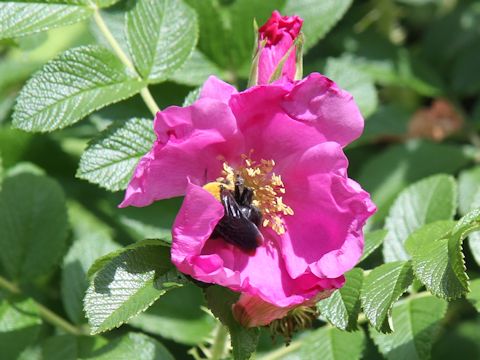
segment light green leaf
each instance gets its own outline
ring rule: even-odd
[[[459,202],[459,210],[460,214],[464,215],[468,213],[472,208],[474,203],[480,204],[480,166],[475,167],[461,172],[458,179],[458,190],[459,194],[458,198]]]
[[[299,359],[304,360],[316,360],[320,359],[325,360],[358,360],[362,358],[363,350],[365,346],[365,335],[362,329],[354,332],[347,332],[339,330],[335,328],[325,326],[306,336],[302,343],[299,353]]]
[[[27,173],[22,173],[5,179],[0,194],[0,253],[0,260],[5,270],[12,279],[24,282],[28,282],[47,273],[60,261],[60,257],[64,253],[66,245],[68,224],[64,193],[59,185],[53,180],[44,176],[38,176]]]
[[[63,304],[70,319],[77,324],[84,322],[83,301],[88,285],[87,272],[95,260],[100,257],[119,248],[119,246],[111,240],[111,230],[104,224],[78,204],[74,203],[69,206],[69,216],[72,221],[73,244],[64,259],[63,264],[61,286]]]
[[[186,96],[182,105],[184,107],[190,106],[191,105],[199,98],[201,90],[201,88],[197,88],[189,92],[187,96]]]
[[[345,274],[346,282],[342,288],[337,290],[329,297],[317,303],[317,307],[322,315],[328,319],[334,326],[343,330],[351,331],[357,329],[357,320],[360,309],[360,294],[363,282],[363,270],[355,267],[354,269]]]
[[[2,1],[0,4],[0,39],[19,37],[50,29],[51,28],[72,24],[80,21],[88,17],[93,14],[93,9],[84,6],[80,6],[57,3],[47,3],[43,1],[34,1],[30,2],[18,1]]]
[[[176,69],[180,68],[191,55],[195,47],[198,36],[198,26],[195,12],[187,6],[180,0],[138,0],[126,16],[126,29],[127,39],[131,54],[137,69],[143,77],[153,83],[161,82],[169,77]]]
[[[202,291],[199,287],[187,283],[181,288],[168,292],[159,299],[146,311],[131,320],[129,324],[148,333],[155,334],[182,344],[191,345],[195,345],[203,342],[212,332],[216,323],[212,316],[200,308],[205,305],[204,297]]]
[[[480,208],[466,215],[456,223],[452,221],[440,221],[426,225],[412,234],[408,239],[406,243],[407,251],[411,254],[414,271],[416,276],[427,288],[434,295],[447,299],[454,299],[466,294],[469,290],[468,277],[465,271],[465,266],[464,257],[462,251],[462,243],[464,238],[471,232],[479,229],[480,225]]]
[[[298,15],[304,19],[302,30],[306,36],[305,51],[312,47],[329,32],[332,27],[342,18],[352,3],[352,0],[324,0],[320,1],[314,0],[288,0],[282,13],[291,15],[295,14]]]
[[[30,299],[24,299],[15,297],[9,298],[0,298],[0,341],[1,357],[4,359],[17,359],[18,356],[26,347],[34,342],[38,335],[41,327],[42,321],[38,314],[38,310],[34,302]]]
[[[19,95],[13,116],[13,125],[27,131],[37,131],[44,132],[62,128],[71,125],[97,109],[129,97],[140,91],[145,84],[128,71],[116,56],[106,49],[98,46],[84,46],[69,50],[45,65],[34,77],[29,80]]]
[[[372,270],[364,280],[364,285],[362,290],[361,299],[365,315],[372,325],[379,331],[385,333],[391,332],[393,329],[391,321],[391,310],[393,305],[406,290],[413,280],[413,272],[410,262],[404,262],[401,261],[384,264]]]
[[[386,262],[410,259],[404,248],[404,242],[412,232],[424,225],[439,220],[445,220],[452,219],[456,211],[457,198],[456,185],[455,181],[451,176],[443,175],[436,175],[420,181],[408,187],[398,196],[390,210],[388,217],[386,218],[385,227],[388,232],[383,245],[383,253]]]
[[[130,360],[134,359],[149,360],[175,360],[171,353],[160,343],[156,340],[144,334],[131,332],[110,342],[105,346],[91,352],[84,357],[83,356],[79,359],[98,360]]]
[[[370,255],[379,247],[381,246],[388,232],[387,230],[375,230],[377,231],[368,232],[365,236],[365,242],[363,254],[359,262],[363,261],[364,260]]]
[[[460,214],[464,215],[474,208],[480,207],[480,168],[478,166],[460,173],[458,182],[459,192],[459,208]],[[480,262],[480,233],[472,233],[468,238],[468,243],[473,256],[478,265]]]
[[[366,118],[374,113],[378,105],[378,99],[377,92],[372,79],[368,74],[356,68],[354,64],[355,60],[354,58],[346,57],[340,58],[328,58],[325,70],[325,75],[329,77],[352,95],[361,111],[362,115]]]
[[[146,309],[156,300],[168,290],[175,287],[182,286],[183,277],[178,274],[170,261],[170,255],[169,248],[164,246],[161,242],[153,240],[146,240],[128,247],[119,253],[115,251],[115,256],[106,263],[94,276],[87,291],[84,303],[86,314],[93,333],[99,333],[119,326]]]
[[[155,139],[152,120],[146,119],[133,118],[123,123],[115,123],[106,130],[101,133],[100,136],[90,143],[87,149],[82,155],[76,176],[101,186],[109,190],[114,191],[122,190],[126,188],[136,165],[142,156],[150,150]]]
[[[359,183],[372,195],[372,199],[377,206],[378,211],[371,219],[371,223],[379,222],[385,217],[391,205],[400,191],[405,187],[412,183],[425,177],[438,173],[452,174],[467,164],[469,159],[461,147],[444,144],[437,144],[421,141],[410,141],[404,144],[392,146],[378,155],[372,157],[363,167],[358,177]]]
[[[197,50],[195,50],[190,58],[178,69],[169,77],[169,80],[182,84],[190,86],[198,86],[203,84],[209,76],[213,75],[220,78],[224,76],[223,72],[201,52]]]
[[[212,312],[224,325],[228,327],[230,333],[233,357],[234,360],[249,360],[254,352],[255,352],[259,337],[259,332],[258,328],[245,328],[242,326],[234,319],[232,311],[232,305],[239,299],[239,294],[232,291],[226,288],[215,285],[209,287],[205,290],[205,294],[208,306]]]
[[[429,359],[432,346],[439,327],[439,323],[446,311],[447,307],[447,303],[443,300],[430,296],[425,297],[413,298],[400,302],[393,307],[392,317],[395,330],[392,334],[382,334],[370,327],[370,332],[373,339],[382,354],[389,360],[422,360]]]
[[[471,291],[467,294],[467,299],[474,305],[478,312],[480,312],[480,279],[475,279],[470,282]]]

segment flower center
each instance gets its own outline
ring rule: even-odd
[[[217,181],[232,186],[239,176],[244,180],[244,184],[253,191],[253,198],[252,205],[256,206],[262,213],[262,226],[267,227],[271,227],[276,233],[280,235],[285,233],[285,228],[282,216],[293,215],[293,210],[283,202],[283,196],[285,193],[285,188],[280,175],[276,175],[273,171],[275,164],[274,160],[261,160],[257,162],[246,155],[242,155],[242,165],[235,169],[226,162],[223,163],[222,177],[218,178]]]

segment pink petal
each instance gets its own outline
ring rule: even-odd
[[[224,158],[238,157],[243,151],[243,136],[238,132],[235,119],[227,104],[210,98],[204,98],[197,101],[191,106],[184,108],[173,106],[157,114],[154,124],[157,139],[151,151],[143,157],[137,166],[133,177],[128,186],[124,200],[119,207],[132,206],[145,206],[157,200],[184,195],[187,184],[187,176],[194,183],[202,185],[220,176]]]
[[[310,124],[323,134],[328,141],[334,141],[344,146],[351,142],[360,136],[363,130],[364,124],[363,118],[352,96],[347,92],[341,89],[332,81],[323,75],[316,73],[312,73],[303,80],[297,83],[290,93],[286,96],[282,106],[289,116],[300,121]]]
[[[200,94],[200,98],[209,98],[218,100],[227,104],[232,94],[237,93],[237,90],[231,85],[221,80],[214,76],[210,76],[206,81],[202,87]]]
[[[291,278],[298,278],[308,271],[319,277],[336,278],[355,266],[362,254],[364,242],[362,228],[367,218],[375,212],[375,208],[368,194],[357,184],[346,176],[347,161],[340,146],[335,143],[323,143],[312,148],[303,154],[292,157],[282,171],[282,176],[286,190],[284,200],[294,211],[294,215],[284,217],[287,231],[281,238],[282,255]]]

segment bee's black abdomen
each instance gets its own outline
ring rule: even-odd
[[[221,189],[221,201],[225,209],[225,215],[216,226],[211,236],[213,238],[221,237],[227,242],[236,246],[246,251],[252,251],[256,249],[262,241],[263,237],[260,232],[257,226],[256,218],[259,212],[257,208],[254,208],[253,212],[245,205],[240,206],[230,191],[226,189]],[[255,221],[250,220],[250,214],[254,214],[253,216]]]

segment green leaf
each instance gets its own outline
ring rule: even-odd
[[[97,109],[129,97],[140,91],[145,84],[128,71],[116,56],[106,49],[98,46],[84,46],[69,50],[45,65],[34,77],[29,80],[19,95],[13,116],[13,125],[27,131],[36,131],[45,132],[63,128],[76,122]]]
[[[175,360],[170,352],[160,343],[154,339],[144,334],[130,332],[122,336],[112,339],[108,339],[98,336],[83,336],[59,335],[48,338],[42,345],[42,359],[49,360],[113,360],[127,360],[131,359],[152,360]]]
[[[469,301],[474,305],[478,312],[480,312],[480,279],[475,279],[470,282],[470,286],[471,290],[466,296]]]
[[[146,119],[132,118],[123,123],[119,122],[112,125],[98,137],[90,143],[87,149],[82,155],[76,176],[101,186],[112,191],[116,191],[125,189],[140,158],[151,149],[153,143],[156,138],[153,129],[153,124],[152,120]]]
[[[359,183],[372,195],[372,199],[379,209],[371,220],[372,223],[381,221],[387,214],[390,206],[399,192],[408,185],[427,176],[439,173],[451,174],[462,168],[469,160],[461,147],[444,144],[437,144],[420,141],[410,141],[404,144],[392,146],[373,157],[364,165],[358,177]]]
[[[391,319],[391,310],[393,305],[406,290],[413,280],[413,272],[410,262],[404,262],[400,261],[381,265],[370,272],[364,281],[364,285],[362,290],[361,299],[365,315],[372,325],[379,331],[385,333],[393,331]]]
[[[452,221],[440,221],[426,225],[412,234],[406,242],[407,251],[411,254],[414,271],[416,276],[427,288],[434,295],[447,299],[454,299],[466,294],[469,290],[468,277],[465,271],[465,266],[464,257],[462,251],[462,244],[463,240],[470,232],[478,230],[480,226],[480,208],[466,215],[456,223]]]
[[[480,207],[480,168],[478,166],[460,173],[458,182],[459,192],[459,212],[463,215],[475,208]],[[480,264],[480,233],[472,233],[468,238],[468,243],[472,254],[477,264]]]
[[[447,303],[443,300],[430,296],[408,299],[395,305],[392,313],[393,323],[395,330],[392,334],[383,334],[378,332],[371,327],[370,332],[373,339],[382,354],[389,360],[401,360],[405,359],[414,360],[420,360],[429,359],[432,346],[439,328],[439,323],[446,311],[447,307]]]
[[[175,360],[171,353],[160,343],[156,340],[144,334],[131,332],[110,342],[105,346],[88,354],[84,359],[95,360],[128,360],[132,359],[151,360]]]
[[[190,86],[200,86],[206,81],[209,76],[213,75],[220,78],[224,77],[224,73],[200,51],[195,50],[190,58],[178,69],[169,77],[169,80],[182,84]]]
[[[193,284],[186,284],[183,287],[167,293],[159,299],[146,311],[131,320],[128,324],[148,333],[155,334],[182,344],[193,345],[203,343],[212,332],[216,323],[212,316],[208,314],[201,307],[205,305],[204,297],[201,289]]]
[[[480,166],[475,167],[461,172],[458,179],[458,190],[459,194],[458,198],[459,202],[459,210],[460,214],[464,215],[468,213],[474,207],[473,203],[480,203]]]
[[[345,274],[346,282],[344,286],[336,291],[329,297],[317,303],[317,307],[322,315],[326,317],[334,326],[343,330],[351,331],[357,329],[357,320],[360,309],[360,296],[363,280],[363,270],[355,267],[354,269]]]
[[[370,255],[379,247],[381,246],[388,232],[387,230],[379,230],[371,232],[365,234],[365,242],[363,254],[359,262],[363,261],[364,260]]]
[[[94,276],[87,291],[84,303],[86,313],[93,334],[99,333],[119,326],[146,309],[156,300],[168,290],[183,285],[178,282],[183,279],[178,274],[170,261],[170,250],[160,242],[153,240],[146,240],[128,247],[114,257],[100,270]]]
[[[77,324],[84,322],[83,299],[88,286],[87,271],[96,259],[119,248],[119,246],[111,240],[111,230],[104,224],[78,204],[71,204],[69,207],[69,216],[72,221],[73,244],[64,259],[63,263],[61,287],[63,304],[70,320]]]
[[[176,69],[180,68],[191,55],[195,47],[198,36],[198,26],[195,12],[179,0],[138,0],[126,16],[126,33],[131,55],[138,71],[143,77],[153,83],[161,82],[169,77]]]
[[[84,6],[80,6],[57,3],[46,3],[43,1],[23,2],[25,1],[4,1],[0,3],[0,39],[19,37],[50,29],[51,28],[72,24],[81,21],[93,14],[93,9]]]
[[[282,13],[291,15],[295,14],[304,19],[304,23],[302,29],[306,37],[306,41],[304,50],[307,50],[312,47],[329,32],[332,27],[342,18],[352,3],[352,0],[324,0],[320,1],[312,0],[288,0]]]
[[[332,79],[353,96],[364,117],[367,118],[374,113],[378,105],[378,99],[377,92],[372,79],[367,73],[363,72],[354,66],[355,59],[350,57],[344,57],[340,58],[328,58],[325,70],[325,75]]]
[[[36,304],[30,299],[14,297],[2,299],[0,295],[0,342],[1,354],[3,359],[17,359],[18,355],[29,345],[35,341],[39,333],[41,327],[42,321],[38,314],[38,310]]]
[[[199,98],[201,90],[201,88],[197,88],[189,92],[187,96],[186,96],[182,105],[182,107],[186,107],[191,105]]]
[[[385,223],[385,228],[389,231],[384,241],[383,250],[384,257],[386,262],[410,259],[404,248],[404,242],[412,232],[424,225],[439,220],[445,220],[452,219],[456,211],[457,201],[456,183],[453,177],[445,175],[436,175],[420,181],[406,188],[398,197],[391,208]]]
[[[58,184],[53,180],[44,176],[38,176],[27,173],[22,173],[5,179],[0,194],[0,249],[0,260],[5,270],[12,279],[27,282],[46,274],[58,263],[65,250],[66,245],[68,224],[64,193]]]
[[[232,305],[239,299],[239,294],[232,291],[226,288],[215,285],[209,287],[205,290],[205,294],[208,306],[214,315],[229,329],[231,340],[233,356],[234,360],[249,360],[254,352],[255,352],[259,337],[259,332],[258,328],[245,328],[242,326],[234,319],[232,311]]]
[[[325,326],[306,336],[302,343],[299,353],[299,359],[304,360],[316,360],[320,359],[325,360],[358,360],[362,358],[363,350],[365,346],[365,335],[362,329],[354,332],[347,332],[331,327]]]

